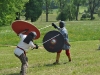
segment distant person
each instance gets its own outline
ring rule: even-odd
[[[59,62],[60,54],[62,51],[63,50],[65,50],[66,54],[68,58],[69,62],[71,62],[70,52],[69,48],[70,50],[70,46],[68,38],[68,33],[66,28],[65,27],[65,22],[64,21],[60,21],[59,23],[59,27],[57,26],[53,23],[52,24],[53,27],[59,30],[62,35],[63,35],[65,42],[63,47],[62,50],[59,50],[57,53],[56,58],[56,62],[52,63],[54,64],[58,64]]]
[[[26,30],[24,31],[19,34],[18,34],[21,39],[16,48],[14,51],[15,56],[19,58],[21,62],[22,63],[21,68],[20,74],[22,75],[26,75],[26,69],[28,66],[28,59],[26,55],[26,50],[27,52],[30,47],[34,49],[34,48],[37,49],[38,49],[38,45],[33,43],[33,41],[37,35],[36,32],[31,32],[27,35],[23,34],[29,30]]]

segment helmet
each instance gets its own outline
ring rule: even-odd
[[[24,42],[28,44],[29,44],[30,41],[33,41],[33,38],[34,40],[37,35],[36,32],[30,32],[27,36],[23,41]]]
[[[65,26],[65,22],[64,21],[60,21],[59,23],[59,27],[62,28]]]
[[[33,35],[33,39],[34,38],[37,36],[36,31],[35,33],[34,31],[29,34]]]

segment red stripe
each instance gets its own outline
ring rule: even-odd
[[[20,50],[24,51],[25,57],[26,55],[26,54],[25,50],[17,46],[17,48],[22,49]]]

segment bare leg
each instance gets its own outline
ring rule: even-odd
[[[58,64],[59,62],[60,54],[62,50],[58,51],[60,52],[57,52],[56,58],[56,62],[52,63],[54,64]]]
[[[57,63],[59,63],[60,53],[57,53],[56,60]]]

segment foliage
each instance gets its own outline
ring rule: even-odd
[[[52,0],[43,0],[43,6],[45,6],[45,10],[44,11],[46,15],[46,22],[48,22],[48,15],[50,12],[50,10],[52,14],[52,11],[51,6]]]
[[[88,9],[90,12],[91,16],[91,20],[95,19],[94,18],[93,14],[94,16],[94,12],[96,8],[100,3],[100,0],[90,0],[88,1],[89,5],[89,9]]]
[[[46,1],[48,2],[48,9],[58,9],[58,7],[55,2],[54,0],[47,0],[43,0],[43,11],[47,10],[46,9]]]
[[[29,2],[25,4],[25,9],[26,7],[25,11],[26,13],[25,14],[26,20],[31,19],[31,22],[35,22],[40,16],[42,13],[42,6],[43,6],[42,2],[43,4],[42,0],[29,0]]]
[[[86,1],[87,0],[71,0],[72,4],[75,5],[75,11],[74,12],[76,20],[78,20],[78,17],[79,13],[78,15],[79,11],[80,5],[84,5]]]
[[[71,20],[75,19],[75,14],[76,10],[74,5],[69,3],[68,3],[63,7],[64,8],[59,10],[60,12],[57,18],[57,20],[64,20],[65,21],[69,19],[70,22]]]
[[[57,20],[59,20],[66,21],[67,17],[67,13],[62,12],[60,13],[59,14],[56,19]]]
[[[10,25],[13,20],[14,20],[16,16],[15,13],[17,12],[21,12],[21,11],[23,8],[23,6],[25,2],[22,0],[0,0],[0,26]]]
[[[46,10],[46,6],[47,6],[49,7],[48,8],[48,14],[53,14],[53,9],[58,9],[58,7],[55,2],[56,1],[51,0],[44,0],[43,1],[43,13],[47,14],[46,13],[47,11]],[[47,1],[47,5],[46,4],[46,1]]]
[[[59,9],[59,13],[56,19],[59,20],[63,20],[63,21],[67,20],[67,12],[65,8],[65,5],[67,5],[67,1],[65,0],[56,0],[56,2],[58,5]]]
[[[81,19],[81,20],[90,19],[90,14],[88,13],[83,13]]]

